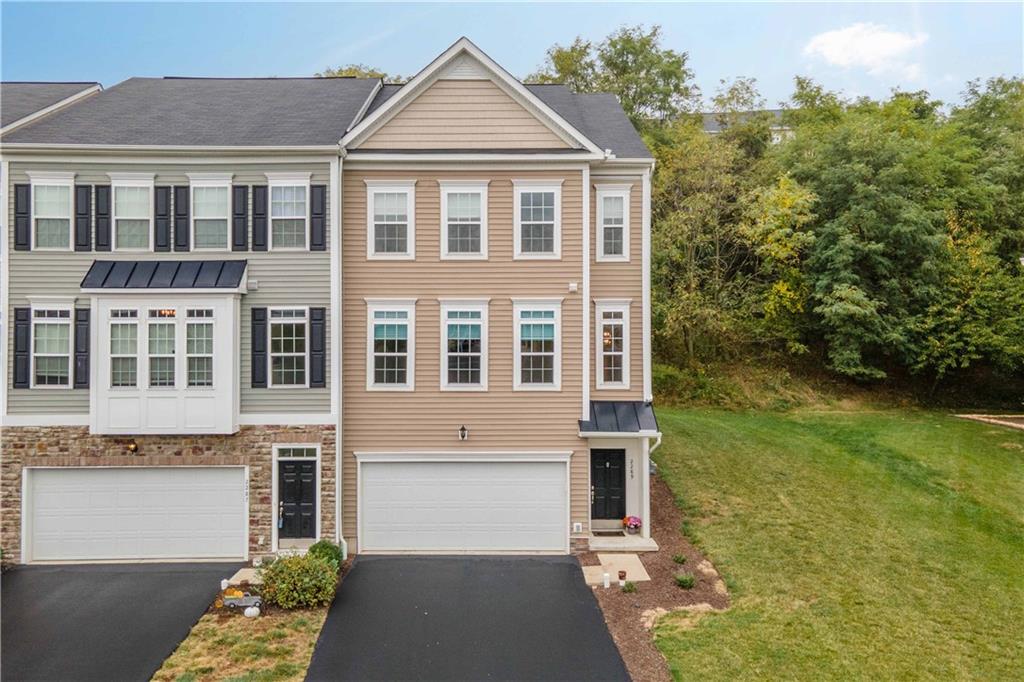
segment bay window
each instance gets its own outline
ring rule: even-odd
[[[441,301],[441,332],[442,346],[441,369],[441,389],[446,390],[487,390],[487,301]]]
[[[487,182],[453,182],[441,181],[440,185],[441,199],[441,259],[487,259]]]
[[[148,363],[149,387],[154,388],[171,388],[175,386],[176,317],[177,311],[173,309],[149,310],[149,320],[147,332],[148,340]]]
[[[513,299],[515,348],[514,367],[514,390],[560,390],[561,335],[560,322],[560,312],[561,300],[541,300]]]
[[[367,190],[367,259],[413,259],[415,255],[415,206],[414,181],[407,182],[379,181],[366,180]]]
[[[189,309],[187,313],[186,334],[186,364],[187,386],[192,387],[213,387],[213,364],[214,332],[212,318],[214,312],[210,309]]]
[[[414,339],[415,301],[368,301],[367,336],[367,390],[410,390],[414,389],[415,366]]]
[[[138,348],[138,335],[137,310],[116,309],[110,311],[110,384],[112,388],[125,388],[137,386]]]

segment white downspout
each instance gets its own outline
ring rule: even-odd
[[[582,237],[582,246],[583,252],[582,265],[583,269],[582,296],[582,384],[581,419],[586,420],[590,418],[590,282],[590,236],[591,232],[590,221],[590,165],[583,167],[582,176],[583,187],[582,196],[583,200],[582,213],[583,228]]]
[[[651,178],[652,166],[645,169],[642,178],[642,327],[643,377],[643,399],[648,402],[653,401],[652,375],[651,368],[652,359],[651,354],[652,350],[651,345]]]

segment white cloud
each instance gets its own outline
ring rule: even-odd
[[[925,32],[907,33],[895,31],[873,23],[856,23],[844,28],[823,32],[813,37],[804,48],[803,55],[821,58],[830,65],[846,68],[864,68],[874,76],[893,75],[909,80],[916,80],[921,76],[922,66],[910,59],[911,54],[929,39]]]

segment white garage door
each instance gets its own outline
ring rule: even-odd
[[[241,559],[246,555],[247,525],[245,470],[241,467],[134,467],[130,468],[90,468],[34,469],[29,471],[26,507],[30,556],[33,561],[62,560],[208,559]]]
[[[361,551],[488,552],[544,551],[566,552],[568,543],[567,468],[565,462],[436,462],[361,462]]]

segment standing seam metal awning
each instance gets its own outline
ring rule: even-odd
[[[579,420],[579,432],[584,433],[607,433],[611,434],[646,433],[657,433],[659,429],[652,404],[644,401],[590,401],[590,420]]]
[[[242,285],[247,265],[246,259],[232,260],[169,260],[111,261],[95,260],[81,283],[81,289],[237,289]]]

